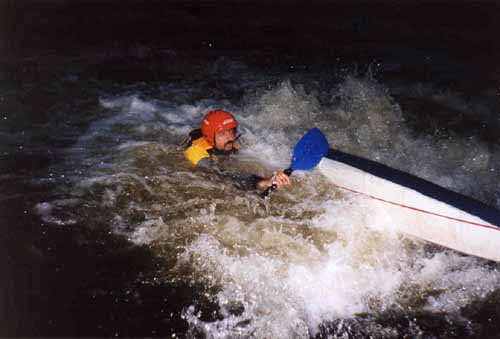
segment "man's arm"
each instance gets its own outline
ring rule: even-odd
[[[276,189],[280,189],[282,186],[286,186],[290,184],[290,179],[288,175],[281,171],[276,173],[270,178],[264,178],[260,176],[252,174],[240,173],[235,173],[222,170],[215,166],[213,160],[209,158],[203,158],[198,162],[198,166],[202,168],[210,169],[216,172],[219,176],[231,179],[234,183],[236,187],[242,190],[248,191],[260,189],[264,189],[272,185],[276,185]]]
[[[202,158],[198,163],[198,167],[212,170],[221,177],[230,179],[238,189],[249,191],[263,188],[267,187],[261,185],[265,179],[257,175],[252,174],[240,173],[234,173],[222,170],[215,166],[213,160],[209,158]]]

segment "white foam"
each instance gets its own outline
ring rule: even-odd
[[[118,152],[119,151],[136,148],[144,146],[151,144],[150,142],[140,141],[129,141],[131,142],[127,142],[120,144],[117,148]]]
[[[108,108],[119,108],[127,112],[132,113],[136,113],[151,112],[157,110],[157,107],[151,102],[146,101],[139,98],[138,95],[129,95],[120,97],[112,98],[100,98],[100,102],[103,107]]]
[[[76,205],[74,204],[79,202],[75,199],[64,199],[62,200],[56,200],[52,203],[44,202],[39,203],[34,206],[35,213],[37,213],[44,222],[55,225],[62,226],[72,225],[77,223],[76,219],[72,217],[62,216],[57,215],[55,212],[64,212],[68,209],[70,209]]]
[[[308,127],[319,126],[326,133],[331,144],[345,151],[400,163],[450,186],[456,185],[461,173],[476,173],[491,161],[482,145],[472,148],[479,157],[467,158],[464,144],[441,149],[428,140],[416,140],[404,131],[399,108],[380,85],[363,79],[348,78],[331,92],[342,104],[329,106],[321,104],[315,96],[288,81],[280,82],[277,87],[251,94],[243,107],[232,107],[226,102],[187,96],[186,103],[145,99],[139,93],[100,99],[102,107],[112,110],[106,118],[93,123],[74,149],[90,166],[71,188],[71,194],[91,200],[82,202],[110,212],[109,224],[116,233],[124,235],[138,245],[185,247],[177,259],[178,268],[186,264],[193,276],[184,276],[181,270],[172,273],[183,279],[193,278],[215,289],[213,299],[220,307],[221,321],[203,321],[198,309],[186,306],[185,316],[191,325],[205,332],[209,338],[308,338],[316,334],[322,322],[353,317],[365,312],[376,315],[387,309],[402,309],[409,303],[403,296],[428,295],[420,307],[427,312],[447,312],[454,316],[463,307],[493,291],[500,281],[499,273],[476,259],[438,250],[434,255],[426,254],[424,244],[396,235],[388,218],[375,218],[362,201],[345,194],[321,193],[334,188],[321,186],[311,173],[293,175],[309,182],[297,182],[296,187],[279,193],[269,202],[264,202],[249,193],[235,192],[230,183],[216,180],[202,170],[192,170],[177,157],[167,152],[152,152],[153,143],[142,141],[150,136],[159,139],[166,133],[174,140],[198,125],[205,112],[213,108],[224,108],[235,114],[244,132],[244,148],[235,159],[240,160],[252,159],[272,169],[282,169],[288,167],[293,146]],[[426,166],[424,160],[446,151],[454,157],[466,159],[469,165],[451,178],[447,175],[439,176],[433,165]],[[63,223],[63,219],[53,217],[58,210],[75,208],[42,201],[34,209],[46,222]],[[109,158],[105,165],[92,151],[92,146]],[[166,88],[177,96],[186,91],[171,84]],[[154,180],[144,179],[150,173],[155,174]],[[234,312],[235,306],[241,306],[241,312]],[[472,185],[464,177],[464,186]]]
[[[129,240],[136,244],[141,245],[146,245],[158,238],[158,232],[164,232],[168,231],[167,226],[163,221],[163,220],[160,216],[159,218],[146,221],[135,227],[134,231],[132,233],[129,237]]]
[[[51,214],[53,209],[53,205],[51,203],[47,202],[42,202],[35,205],[35,212],[42,217],[46,217],[50,215]]]
[[[225,316],[222,321],[204,322],[198,317],[194,309],[186,316],[191,325],[203,330],[211,338],[222,338],[247,337],[250,333],[258,338],[306,338],[316,335],[321,324],[326,321],[355,317],[359,313],[378,313],[406,301],[399,298],[407,288],[413,293],[425,293],[429,290],[435,291],[422,308],[429,312],[457,312],[473,300],[484,297],[493,290],[500,280],[499,272],[482,267],[475,258],[465,257],[451,253],[439,253],[429,258],[421,250],[418,242],[407,248],[408,240],[394,234],[378,232],[382,225],[370,229],[369,213],[360,201],[346,200],[326,202],[327,212],[312,221],[312,226],[338,233],[336,240],[325,244],[324,250],[318,252],[312,242],[302,239],[298,234],[292,238],[275,230],[268,224],[264,236],[259,230],[258,224],[242,224],[234,219],[223,225],[225,237],[221,239],[219,234],[202,234],[186,250],[178,262],[190,263],[201,275],[200,279],[210,285],[220,286],[221,290],[215,297]],[[224,247],[228,240],[245,247],[244,255],[238,255]],[[244,306],[243,314],[237,315],[230,312],[230,304]],[[264,223],[279,223],[279,219],[268,219]],[[277,248],[274,252],[265,244],[272,244]]]

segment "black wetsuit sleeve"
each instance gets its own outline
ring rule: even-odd
[[[238,188],[246,191],[255,190],[258,188],[258,184],[263,178],[259,176],[251,174],[241,174],[237,173],[239,174],[233,174],[231,175],[233,179],[234,185]]]
[[[233,185],[238,189],[246,191],[250,191],[258,189],[258,184],[263,178],[257,175],[252,174],[240,173],[234,173],[225,171],[217,170],[217,174],[221,177],[226,178],[232,181]]]
[[[230,180],[236,188],[246,191],[256,190],[258,187],[258,183],[265,178],[253,174],[239,173],[234,173],[222,170],[216,167],[212,160],[208,158],[203,158],[198,162],[198,167],[212,170],[219,176]]]

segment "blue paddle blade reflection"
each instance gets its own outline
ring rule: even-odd
[[[318,128],[314,128],[309,130],[296,145],[294,149],[290,168],[292,171],[299,170],[308,170],[314,168],[320,162],[322,158],[329,150],[329,144],[322,132]]]

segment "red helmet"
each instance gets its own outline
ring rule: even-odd
[[[236,128],[239,126],[236,120],[233,115],[228,112],[221,110],[214,110],[208,112],[204,117],[202,121],[201,128],[202,134],[211,146],[215,146],[215,133]]]

